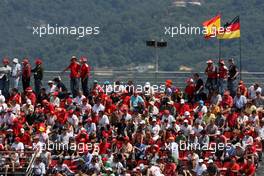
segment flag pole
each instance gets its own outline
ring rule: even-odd
[[[242,80],[242,51],[241,36],[241,28],[240,30],[239,45],[239,55],[240,53],[239,58],[240,72],[240,80]],[[238,16],[239,20],[239,24],[240,22],[240,16]]]
[[[240,70],[240,80],[242,80],[242,52],[241,41],[241,37],[240,35],[239,42],[239,46],[240,54],[239,58]]]
[[[218,63],[220,63],[221,55],[221,40],[219,39],[218,38],[219,42],[219,52]]]

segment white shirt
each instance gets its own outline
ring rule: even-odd
[[[11,147],[11,148],[15,148],[16,151],[23,150],[24,150],[24,144],[21,142],[17,142],[19,143],[13,143]]]
[[[258,133],[260,138],[263,140],[264,140],[264,125],[263,127],[258,129]]]
[[[125,115],[123,116],[126,122],[127,121],[128,121],[132,119],[132,117],[128,112],[127,114],[123,114]]]
[[[103,115],[101,119],[99,121],[99,125],[100,127],[104,127],[110,123],[109,120],[108,116],[107,115]]]
[[[250,100],[251,99],[255,99],[256,97],[256,93],[257,91],[262,92],[262,88],[260,87],[258,87],[255,91],[253,84],[251,87],[250,85],[248,92]]]
[[[73,103],[74,101],[77,105],[81,105],[82,104],[82,100],[86,97],[83,95],[82,96],[78,96],[73,99]]]
[[[48,95],[50,93],[52,93],[56,91],[56,86],[54,84],[50,87],[49,85],[47,91]]]
[[[95,104],[92,109],[92,111],[98,114],[100,111],[104,111],[105,109],[105,108],[102,104],[96,105],[98,104]]]
[[[197,176],[201,176],[207,169],[207,168],[205,164],[199,165],[199,164],[195,167],[194,172],[195,172]]]
[[[11,67],[8,65],[7,65],[5,66],[0,67],[0,79],[2,79],[6,74],[8,80],[11,72]]]
[[[247,101],[246,97],[243,95],[242,95],[239,97],[235,96],[234,100],[234,104],[237,108],[241,109],[246,105]]]
[[[44,175],[46,174],[46,167],[44,163],[42,162],[37,165],[34,165],[32,166],[34,170],[34,174],[43,176]]]
[[[11,75],[12,77],[16,77],[20,74],[21,70],[21,66],[18,62],[17,64],[14,64],[12,68]]]

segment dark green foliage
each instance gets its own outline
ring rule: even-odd
[[[32,60],[36,57],[42,57],[45,61],[45,68],[49,70],[60,70],[68,64],[69,56],[74,55],[80,56],[83,55],[89,56],[91,65],[99,67],[114,67],[123,70],[129,66],[135,66],[145,64],[154,64],[154,50],[145,46],[145,40],[164,38],[168,43],[168,47],[159,51],[160,59],[160,66],[162,70],[178,70],[180,65],[184,65],[192,67],[196,70],[203,68],[203,62],[209,58],[215,58],[217,61],[218,53],[218,42],[215,38],[206,42],[201,35],[179,36],[173,38],[164,35],[164,26],[179,26],[180,23],[193,26],[201,26],[202,22],[209,19],[217,14],[217,12],[221,12],[222,16],[222,23],[232,20],[235,16],[240,15],[241,23],[242,47],[242,52],[244,70],[253,71],[263,71],[262,66],[264,63],[263,59],[264,53],[263,47],[264,41],[264,2],[261,0],[224,0],[218,1],[204,0],[205,3],[201,6],[193,6],[189,5],[187,8],[177,7],[170,7],[172,0],[0,0],[0,32],[1,36],[0,45],[0,57],[6,56],[19,58],[27,56]],[[43,23],[61,26],[100,26],[100,35],[96,36],[88,36],[77,40],[75,36],[46,36],[41,38],[32,35],[32,26],[37,26]],[[239,58],[239,46],[238,40],[231,40],[229,41],[223,41],[223,47],[222,54],[224,58],[231,57]]]

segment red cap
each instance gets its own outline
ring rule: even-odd
[[[71,108],[68,112],[70,113],[68,114],[73,114],[74,112],[73,108],[72,110]]]
[[[127,136],[125,136],[124,139],[125,141],[129,141],[129,137]]]
[[[210,58],[206,63],[208,64],[212,64],[213,62]]]
[[[42,64],[42,60],[38,58],[35,60],[35,64],[38,65]]]
[[[16,137],[15,140],[15,142],[20,142],[20,138],[18,137]]]
[[[83,56],[83,57],[80,58],[80,61],[83,62],[87,62],[87,58]]]
[[[3,58],[3,62],[2,60],[3,64],[9,64],[9,58],[8,59],[7,57]]]
[[[168,110],[164,110],[164,114],[167,115],[171,114],[170,113],[170,111]]]
[[[173,83],[172,80],[166,80],[165,84],[166,82],[166,85],[171,85]]]
[[[32,87],[27,87],[25,91],[28,92],[32,92],[33,91]]]
[[[24,58],[22,62],[24,64],[28,64],[29,62],[28,58]]]

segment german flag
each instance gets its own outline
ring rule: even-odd
[[[219,31],[219,32],[217,36],[218,39],[229,39],[240,38],[240,21],[239,16],[235,17],[230,23],[226,23],[224,26],[224,31]]]
[[[218,15],[209,20],[204,22],[203,25],[204,29],[206,33],[205,34],[205,38],[208,39],[212,37],[216,37],[218,29],[220,28],[221,24],[221,19],[220,15]]]

